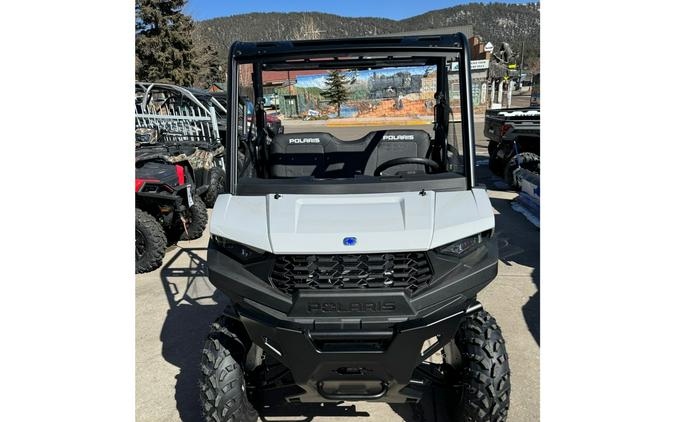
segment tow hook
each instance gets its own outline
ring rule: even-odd
[[[469,315],[474,313],[483,309],[483,305],[479,302],[476,302],[476,303],[468,307],[465,311],[465,315]]]

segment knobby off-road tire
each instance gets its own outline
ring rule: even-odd
[[[210,172],[210,178],[208,190],[204,194],[203,200],[208,208],[212,208],[214,205],[219,194],[224,192],[225,188],[225,183],[226,175],[224,170],[218,167],[213,167]]]
[[[488,148],[488,156],[489,158],[488,163],[488,167],[492,173],[499,177],[503,176],[504,167],[504,163],[497,156],[498,148],[498,144],[493,141],[489,141]]]
[[[161,264],[166,251],[167,241],[166,235],[162,226],[156,219],[149,214],[139,209],[135,209],[136,248],[135,273],[143,273],[151,271],[159,267]]]
[[[179,238],[181,240],[192,240],[197,239],[202,236],[204,230],[205,230],[208,220],[207,206],[200,197],[194,197],[194,202],[192,207],[190,207],[188,215],[187,234],[179,217],[176,223],[176,230],[180,233]]]
[[[498,143],[494,141],[490,140],[487,147],[488,151],[488,156],[490,156],[494,155],[497,151]]]
[[[458,406],[454,410],[456,420],[471,422],[505,422],[507,418],[511,385],[510,384],[510,372],[505,342],[500,329],[495,320],[488,312],[482,310],[466,317],[455,336],[455,343],[461,355],[461,365],[459,371],[460,397]]]
[[[233,354],[234,349],[243,344],[236,334],[226,328],[225,318],[221,316],[211,327],[211,331],[206,339],[201,359],[200,398],[204,418],[206,422],[256,422],[258,415],[256,411],[249,401],[245,390],[246,386],[242,364]]]
[[[520,190],[520,184],[514,177],[514,172],[518,167],[518,162],[520,162],[520,167],[539,174],[540,170],[540,159],[538,155],[530,152],[523,152],[512,157],[509,161],[504,170],[504,179],[508,184],[510,186],[517,190]]]

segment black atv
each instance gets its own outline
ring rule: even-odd
[[[196,186],[189,161],[180,155],[172,155],[169,147],[155,143],[139,142],[136,148],[135,183],[135,197],[136,273],[145,273],[160,267],[168,243],[180,240],[190,240],[199,238],[206,227],[208,217],[206,205],[201,197],[207,190],[207,186]]]
[[[136,126],[139,131],[155,131],[162,134],[158,142],[170,149],[169,154],[183,154],[191,168],[194,182],[198,187],[204,185],[208,187],[202,197],[208,208],[213,207],[218,195],[224,192],[226,175],[223,157],[224,149],[220,141],[225,135],[225,124],[226,110],[211,93],[202,90],[161,83],[148,83],[136,82]]]

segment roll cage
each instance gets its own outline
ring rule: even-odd
[[[413,177],[402,179],[383,178],[379,180],[321,180],[321,184],[315,183],[317,179],[306,178],[304,187],[299,191],[297,181],[264,178],[239,190],[239,171],[230,171],[227,183],[227,192],[236,195],[253,195],[275,193],[366,193],[423,190],[459,190],[470,189],[475,186],[474,156],[475,150],[469,44],[463,33],[430,36],[396,36],[388,37],[267,42],[234,42],[230,48],[229,59],[227,131],[225,142],[229,159],[229,168],[237,170],[239,143],[243,140],[237,129],[237,110],[230,110],[231,105],[238,104],[240,73],[240,64],[252,64],[252,81],[255,109],[255,123],[257,127],[265,127],[265,116],[262,80],[262,71],[361,68],[381,68],[394,65],[401,66],[436,65],[437,79],[434,112],[434,141],[431,157],[443,166],[447,165],[447,138],[450,122],[450,106],[448,96],[448,71],[446,59],[456,57],[459,63],[460,104],[462,144],[464,155],[464,177],[429,177],[422,179]],[[258,147],[264,144],[264,131],[258,131],[253,146]]]
[[[136,97],[135,106],[135,128],[153,128],[171,134],[172,139],[179,139],[185,142],[205,142],[211,144],[220,145],[222,141],[219,128],[228,110],[215,98],[206,91],[164,83],[135,82]]]

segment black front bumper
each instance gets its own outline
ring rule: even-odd
[[[460,259],[439,255],[429,250],[428,257],[434,270],[434,277],[430,285],[412,296],[402,289],[385,288],[371,289],[299,290],[291,296],[277,291],[260,275],[265,273],[261,263],[242,264],[226,255],[213,244],[209,244],[208,263],[210,281],[233,300],[232,316],[241,321],[252,341],[290,370],[296,385],[301,388],[284,396],[286,400],[308,402],[359,400],[394,402],[415,401],[421,399],[423,379],[415,379],[414,372],[416,367],[451,340],[468,309],[474,306],[476,294],[495,278],[497,271],[497,246],[494,237]],[[426,340],[431,340],[431,347],[421,350]]]

